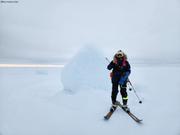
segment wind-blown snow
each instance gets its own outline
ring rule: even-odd
[[[62,72],[62,77],[61,77],[63,85],[65,90],[74,91],[83,90],[96,89],[105,90],[110,89],[110,84],[109,72],[106,68],[108,63],[105,58],[105,56],[96,48],[91,46],[87,46],[83,48],[77,53],[77,54],[64,68]]]

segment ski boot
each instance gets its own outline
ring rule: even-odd
[[[117,106],[116,104],[112,104],[111,109],[110,107],[110,112],[114,112],[116,110]]]
[[[130,112],[130,110],[127,105],[123,105],[122,107],[124,111],[129,112]]]

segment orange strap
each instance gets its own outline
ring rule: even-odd
[[[113,72],[110,72],[110,78],[112,78],[113,74]]]

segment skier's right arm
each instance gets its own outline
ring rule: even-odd
[[[109,65],[107,67],[108,71],[109,70],[113,69],[115,65],[113,61],[111,61]]]

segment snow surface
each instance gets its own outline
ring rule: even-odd
[[[132,68],[131,80],[137,92],[142,99],[143,104],[139,104],[133,92],[129,92],[129,105],[133,113],[144,120],[140,125],[136,123],[126,114],[120,109],[117,110],[109,121],[104,121],[103,117],[107,112],[111,104],[110,95],[112,90],[97,90],[89,88],[89,90],[74,92],[64,91],[63,86],[60,79],[62,68],[0,68],[0,134],[3,135],[76,135],[99,135],[101,134],[106,135],[115,134],[138,135],[180,135],[180,119],[179,115],[180,109],[180,93],[179,89],[180,85],[180,67],[155,67],[142,67],[133,65]],[[101,83],[100,81],[95,84]],[[120,96],[118,98],[120,101]]]

